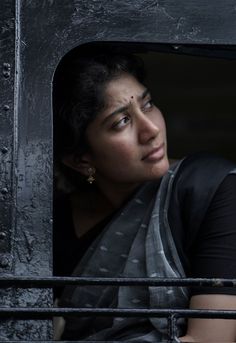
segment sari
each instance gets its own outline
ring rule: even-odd
[[[173,168],[158,182],[148,182],[143,185],[132,198],[106,226],[90,247],[74,271],[73,276],[100,277],[138,277],[161,278],[176,278],[185,277],[185,273],[178,255],[168,222],[167,214],[174,177],[178,170],[181,162]],[[188,307],[188,291],[185,287],[139,286],[71,286],[66,288],[60,302],[60,306],[66,306],[86,308],[114,308],[139,309],[144,308],[153,309],[176,308],[180,309]],[[67,317],[63,339],[81,339],[94,342],[99,341],[114,342],[118,341],[133,342],[168,342],[168,325],[167,318],[90,318]],[[185,326],[184,320],[180,319],[178,323],[177,337],[183,334]],[[178,337],[174,342],[178,342]]]
[[[93,242],[75,269],[73,276],[118,278],[127,277],[170,278],[184,278],[186,275],[172,236],[172,231],[169,224],[168,213],[170,202],[174,208],[174,226],[182,225],[180,218],[181,208],[181,203],[178,190],[182,189],[181,194],[188,195],[188,211],[187,224],[191,225],[193,237],[204,218],[208,207],[219,185],[227,174],[236,174],[235,164],[225,160],[206,155],[195,155],[177,163],[158,181],[145,182],[128,202],[112,219]],[[167,286],[67,286],[64,291],[59,305],[63,307],[135,309],[179,309],[188,308],[190,294],[187,287]],[[117,342],[121,341],[139,343],[144,342],[157,343],[170,342],[168,327],[167,318],[135,318],[87,317],[83,318],[68,316],[62,339],[84,340],[91,342]],[[180,318],[177,323],[176,336],[171,342],[179,342],[178,338],[185,334],[186,328],[185,320]],[[174,184],[178,186],[173,195]]]

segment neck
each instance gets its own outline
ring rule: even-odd
[[[105,182],[101,181],[97,182],[97,188],[98,190],[104,198],[104,201],[107,201],[114,210],[120,208],[131,195],[137,188],[139,185],[138,183],[126,184],[117,184],[113,183],[111,186],[109,183],[109,185]]]

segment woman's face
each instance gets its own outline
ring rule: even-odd
[[[99,185],[99,181],[122,184],[136,184],[141,182],[160,178],[167,170],[169,166],[167,155],[166,131],[164,119],[159,109],[152,103],[151,96],[146,87],[139,83],[132,75],[124,73],[120,77],[109,82],[105,89],[105,101],[106,107],[87,128],[87,140],[90,148],[85,157],[92,166],[96,168],[96,180]]]

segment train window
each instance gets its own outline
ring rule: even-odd
[[[235,131],[236,127],[236,119],[234,115],[235,101],[234,93],[235,89],[235,58],[229,58],[230,53],[223,55],[221,49],[212,57],[209,53],[200,55],[201,49],[194,55],[194,49],[189,53],[181,53],[181,46],[160,46],[140,44],[136,45],[99,43],[85,46],[85,50],[93,49],[97,54],[104,50],[113,46],[119,51],[132,53],[143,61],[147,74],[145,84],[151,91],[154,103],[163,113],[167,126],[168,148],[169,156],[177,161],[187,155],[203,151],[221,155],[226,158],[236,161],[234,148],[236,141]],[[54,275],[61,277],[70,276],[75,269],[75,277],[80,269],[78,262],[86,252],[90,245],[94,248],[94,240],[100,238],[99,234],[112,218],[113,212],[109,212],[106,217],[98,216],[98,221],[93,223],[92,213],[90,213],[89,222],[93,224],[95,234],[92,238],[85,234],[85,238],[78,238],[78,232],[72,233],[76,217],[71,217],[74,205],[83,204],[83,212],[87,211],[86,202],[92,203],[86,193],[91,193],[91,188],[81,188],[82,197],[75,198],[75,182],[77,170],[71,160],[63,160],[63,164],[59,165],[56,157],[55,164],[56,177],[54,199],[55,208],[54,223]],[[57,88],[62,79],[60,75],[69,71],[60,65],[55,77],[54,85],[56,90],[55,95],[61,102],[63,95]],[[82,56],[84,47],[79,47],[72,51],[64,58],[72,59],[75,55]],[[169,313],[169,321],[173,336],[177,333],[171,324],[181,321]],[[60,137],[55,133],[55,139],[64,145],[63,135],[66,131],[63,125]],[[56,323],[56,339],[61,334],[63,322],[60,318],[59,325]],[[58,298],[62,297],[63,288],[54,294]],[[101,273],[90,274],[86,276],[101,277]],[[194,282],[191,278],[191,274],[186,274],[189,283]],[[105,245],[100,245],[103,252],[108,250]],[[107,269],[104,267],[100,267],[104,274]],[[139,274],[131,273],[132,276],[140,276]],[[92,307],[89,301],[85,306]],[[119,277],[119,273],[112,277]],[[59,105],[55,101],[55,106]]]

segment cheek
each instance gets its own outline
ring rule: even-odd
[[[115,146],[113,151],[116,153],[116,157],[114,153],[114,158],[117,158],[117,156],[119,160],[123,160],[125,164],[126,163],[130,162],[136,155],[136,151],[135,146],[131,145],[133,144],[127,144],[121,143],[118,145]]]
[[[125,137],[123,136],[115,137],[107,139],[99,140],[99,144],[94,144],[91,146],[92,150],[92,156],[93,160],[97,166],[100,165],[109,165],[113,166],[120,165],[126,165],[132,161],[137,154],[137,150],[135,144],[132,143],[132,140],[130,134]]]
[[[110,163],[114,163],[117,161],[122,161],[125,163],[131,160],[132,158],[135,154],[135,148],[132,144],[121,141],[117,142],[111,142],[105,146],[103,153],[100,156],[100,158],[103,157],[110,161],[113,161]]]
[[[115,181],[127,180],[127,172],[128,174],[128,179],[132,173],[130,173],[130,170],[137,167],[137,159],[135,159],[136,154],[134,149],[132,149],[132,146],[122,143],[116,144],[109,142],[109,144],[104,145],[104,149],[100,149],[95,152],[96,157],[93,160],[93,164],[97,171],[97,173],[108,179]]]
[[[161,112],[157,107],[156,110],[158,112],[154,113],[153,119],[156,124],[157,125],[163,130],[165,131],[166,129],[166,125],[165,120]]]
[[[166,127],[164,119],[162,122],[162,129],[163,135],[167,136],[166,135]]]
[[[165,121],[161,113],[160,113],[156,119],[156,124],[160,129],[164,138],[165,138],[166,134],[166,126]]]

